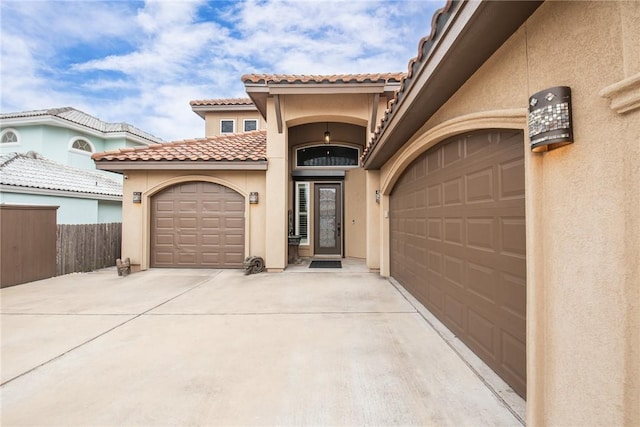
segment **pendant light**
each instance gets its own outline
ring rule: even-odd
[[[328,126],[328,121],[326,124],[326,130],[324,133],[324,142],[325,144],[329,144],[331,141],[331,137]]]

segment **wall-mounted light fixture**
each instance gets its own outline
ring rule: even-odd
[[[573,142],[572,110],[571,101],[571,91],[570,87],[562,86],[545,89],[529,97],[529,103],[528,126],[531,150],[535,152],[542,152],[558,148]]]
[[[331,135],[329,131],[328,125],[328,121],[326,124],[326,130],[324,133],[324,137],[323,139],[325,144],[329,144],[331,141]]]
[[[133,192],[133,203],[141,203],[142,199],[141,192]]]
[[[375,193],[375,199],[376,203],[380,203],[380,190],[376,190]]]
[[[257,192],[250,192],[249,197],[249,203],[252,204],[258,204],[259,202],[259,193]]]

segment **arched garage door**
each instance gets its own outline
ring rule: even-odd
[[[417,158],[406,170],[396,184],[390,196],[391,240],[391,275],[395,278],[522,396],[526,393],[526,349],[525,345],[526,287],[524,173],[523,133],[519,131],[491,130],[464,135],[446,140]]]
[[[242,195],[222,185],[206,182],[188,182],[169,187],[151,198],[151,267],[214,268],[241,268],[244,260],[244,217],[245,203]]]

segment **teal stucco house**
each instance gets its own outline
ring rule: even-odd
[[[109,123],[71,107],[0,114],[0,204],[58,205],[57,224],[85,224],[121,222],[122,188],[122,175],[103,171],[97,171],[91,157],[93,153],[127,147],[144,146],[163,142],[158,138],[126,123]]]

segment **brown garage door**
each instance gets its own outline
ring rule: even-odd
[[[491,130],[451,138],[423,154],[408,167],[394,187],[390,197],[391,239],[391,274],[524,398],[526,390],[526,353],[525,348],[526,282],[523,132]]]
[[[241,268],[244,257],[244,215],[245,203],[242,195],[224,186],[206,182],[189,182],[169,187],[151,198],[151,267],[219,268]]]

